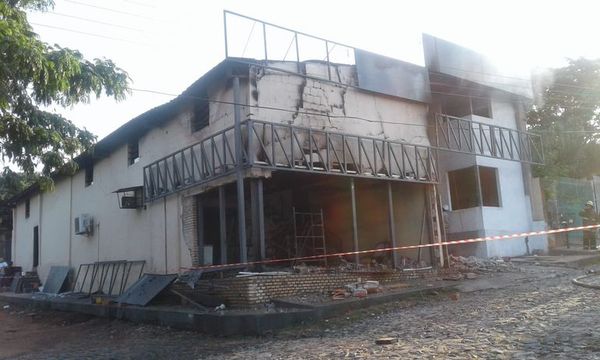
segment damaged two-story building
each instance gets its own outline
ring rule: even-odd
[[[278,260],[315,256],[314,262],[323,266],[337,260],[319,255],[350,252],[345,260],[364,264],[377,262],[398,268],[444,264],[446,252],[464,255],[491,256],[512,256],[547,247],[545,237],[477,243],[445,249],[443,241],[544,229],[539,188],[531,177],[530,164],[543,162],[540,138],[525,131],[525,112],[531,96],[530,89],[497,73],[477,53],[429,35],[423,37],[426,67],[407,63],[259,21],[264,31],[264,56],[257,58],[233,56],[230,40],[225,59],[170,102],[139,115],[97,143],[93,150],[77,158],[81,169],[71,176],[56,176],[53,191],[30,188],[13,199],[12,258],[15,264],[45,277],[53,264],[76,268],[83,263],[118,260],[145,260],[147,272],[174,273],[196,266]],[[287,50],[276,56],[266,34],[273,29],[287,33],[292,40]],[[433,247],[360,255],[356,251],[421,244],[439,244]],[[322,44],[323,54],[309,59],[302,54],[303,37]],[[292,260],[271,263],[288,265]]]

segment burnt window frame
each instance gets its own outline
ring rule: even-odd
[[[134,165],[136,163],[140,160],[139,145],[139,139],[136,139],[127,143],[127,162],[128,166]]]
[[[470,97],[471,110],[471,114],[478,116],[493,119],[493,110],[492,105],[491,98],[485,97]],[[487,112],[483,113],[484,112],[477,113],[481,108],[486,108]],[[475,107],[474,101],[479,103]]]
[[[210,103],[208,99],[208,95],[206,92],[202,92],[197,99],[194,99],[192,106],[192,116],[190,120],[190,127],[191,133],[195,133],[209,126],[210,124]]]
[[[452,211],[469,209],[479,207],[490,207],[501,208],[502,204],[501,189],[499,179],[499,172],[497,167],[474,165],[473,166],[447,171],[447,184],[450,203]],[[464,193],[464,188],[465,184],[470,185],[469,191],[471,194],[466,197],[458,198],[458,193]],[[472,179],[457,176],[461,173],[471,172]],[[482,173],[487,173],[483,177],[485,178],[486,186],[482,186]],[[493,181],[493,187],[487,186]],[[486,175],[493,175],[493,179]]]
[[[94,184],[94,164],[91,162],[84,167],[84,181],[85,187],[88,187]]]
[[[476,96],[460,95],[459,94],[442,97],[442,114],[460,118],[470,115],[473,115],[493,119],[493,108],[491,98],[480,96]],[[484,108],[488,111],[484,112],[479,111]],[[462,109],[464,111],[457,111]]]
[[[26,219],[30,218],[31,212],[31,203],[30,198],[27,198],[25,201],[25,217]]]
[[[36,268],[40,265],[41,261],[40,246],[39,226],[37,225],[33,227],[33,247],[32,251],[33,259],[33,267]]]

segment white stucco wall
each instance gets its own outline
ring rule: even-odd
[[[146,272],[171,273],[192,265],[189,236],[184,240],[182,226],[183,197],[198,191],[193,189],[147,204],[145,209],[131,210],[119,209],[115,189],[142,185],[144,166],[198,141],[215,132],[233,124],[233,106],[211,102],[209,126],[195,133],[191,132],[192,107],[182,107],[180,112],[162,126],[150,130],[139,138],[140,161],[128,166],[126,145],[121,146],[94,165],[94,183],[86,188],[83,171],[56,181],[55,190],[31,197],[31,217],[25,218],[24,202],[19,203],[15,210],[13,237],[13,258],[16,264],[30,271],[33,265],[33,226],[40,225],[40,264],[38,271],[43,281],[52,265],[69,265],[76,268],[82,263],[106,260],[146,260]],[[285,73],[251,69],[249,79],[241,82],[242,102],[252,105],[281,108],[289,111],[262,109],[250,106],[242,109],[243,117],[386,139],[398,140],[429,146],[427,135],[427,105]],[[476,164],[498,167],[502,204],[501,208],[481,208],[452,211],[451,216],[450,232],[463,232],[485,230],[486,235],[528,230],[532,228],[531,211],[527,205],[519,163],[460,154],[447,154],[440,158],[441,189],[448,185],[444,172]],[[494,119],[475,120],[515,128],[514,113],[510,104],[494,101],[493,106]],[[73,230],[73,218],[82,214],[91,214],[95,223],[94,233],[90,236],[74,235]],[[487,248],[488,255],[514,255],[524,252],[524,243],[490,243]],[[209,96],[214,99],[228,101],[234,99],[231,83],[224,80],[208,89]],[[336,72],[346,84],[356,85],[350,66],[342,66]],[[312,73],[324,70],[314,64],[306,68]],[[447,192],[441,194],[448,203]]]
[[[518,162],[482,156],[477,156],[454,153],[442,153],[439,164],[444,174],[440,188],[444,189],[442,196],[444,203],[450,204],[447,172],[475,165],[497,168],[498,181],[500,200],[500,207],[491,207],[485,206],[451,211],[449,215],[449,233],[470,235],[479,230],[479,236],[488,236],[501,235],[540,230],[544,227],[543,223],[533,221],[529,197],[526,193],[522,165]],[[509,128],[517,129],[516,114],[512,103],[508,101],[499,99],[492,99],[492,119],[474,115],[464,117],[475,121]],[[527,248],[524,239],[490,241],[478,245],[486,256],[514,256],[526,254]],[[547,251],[547,241],[545,236],[529,238],[529,250],[539,249]]]
[[[54,190],[30,197],[30,217],[25,219],[25,200],[18,204],[14,212],[13,262],[27,271],[33,270],[33,227],[39,225],[40,237],[40,264],[37,269],[41,280],[45,279],[52,265],[69,265],[76,270],[79,264],[107,260],[146,260],[145,271],[153,273],[172,273],[192,265],[190,252],[181,234],[181,195],[176,195],[147,204],[146,209],[119,209],[117,195],[112,192],[120,188],[142,185],[143,181],[142,169],[146,165],[175,151],[197,142],[206,136],[233,123],[233,112],[231,106],[215,103],[210,103],[210,126],[191,134],[192,107],[182,108],[181,112],[163,126],[155,128],[139,138],[139,161],[132,165],[128,164],[127,145],[122,145],[109,155],[94,164],[94,182],[89,186],[85,186],[85,173],[82,169],[72,176],[59,179],[55,183]],[[75,235],[73,228],[74,218],[82,214],[90,214],[94,220],[94,231],[92,236]],[[232,90],[223,83],[209,89],[209,96],[214,99],[232,101]]]

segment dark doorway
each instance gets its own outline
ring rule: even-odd
[[[36,226],[33,229],[33,267],[36,268],[39,264],[39,228],[40,227]]]

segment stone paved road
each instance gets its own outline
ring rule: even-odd
[[[583,271],[529,266],[523,268],[523,272],[505,276],[503,282],[499,279],[479,279],[481,284],[499,288],[461,293],[459,299],[454,301],[445,293],[425,298],[417,298],[370,309],[310,326],[286,330],[270,336],[260,337],[217,338],[195,333],[85,317],[75,318],[55,313],[28,314],[5,310],[0,317],[0,358],[35,359],[82,359],[86,358],[125,359],[269,359],[390,358],[403,359],[418,358],[441,359],[455,358],[580,359],[600,359],[600,291],[575,286],[569,281]],[[396,337],[399,342],[389,345],[376,345],[373,340],[384,336]],[[18,339],[19,346],[6,346],[11,338]]]

